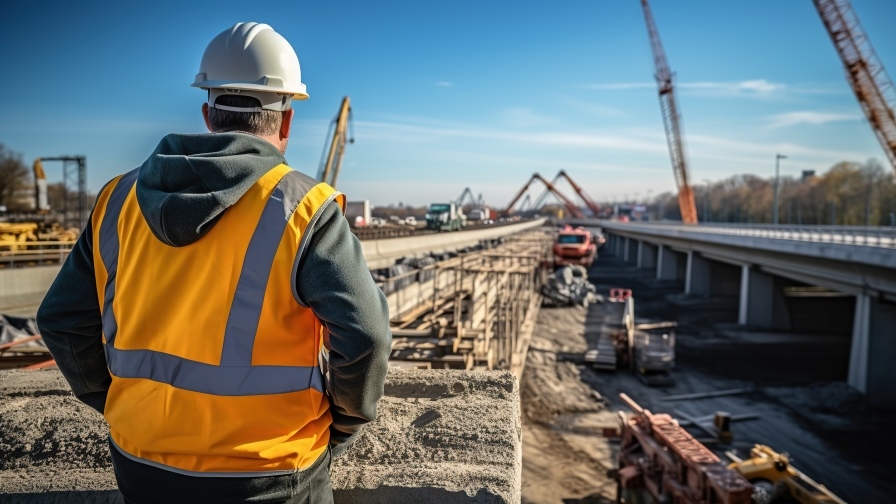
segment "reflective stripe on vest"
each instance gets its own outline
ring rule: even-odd
[[[119,248],[118,221],[123,206],[136,180],[139,168],[122,176],[111,192],[99,231],[100,254],[108,275],[104,291],[103,329],[106,340],[105,349],[107,361],[112,375],[121,378],[141,378],[167,384],[180,389],[222,396],[243,396],[287,393],[311,389],[323,392],[323,380],[319,366],[251,365],[254,341],[271,266],[280,241],[291,215],[305,194],[295,178],[288,173],[281,179],[268,199],[249,243],[227,320],[220,365],[212,365],[153,350],[119,350],[114,345],[118,325],[113,308]],[[334,198],[334,194],[321,208]]]

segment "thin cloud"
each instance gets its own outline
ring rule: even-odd
[[[764,79],[735,82],[684,82],[677,85],[684,89],[698,89],[718,91],[733,94],[767,94],[785,89],[787,85],[770,82]]]
[[[513,108],[505,110],[501,114],[501,121],[511,127],[522,128],[528,128],[542,126],[549,126],[557,124],[559,122],[552,117],[539,114],[528,108]]]
[[[441,87],[447,87],[445,88],[453,87],[453,83],[445,81],[439,81],[435,83],[436,86]]]
[[[768,127],[777,128],[804,124],[815,125],[824,124],[834,122],[861,120],[860,114],[848,113],[835,113],[804,111],[796,111],[775,115],[770,117],[771,121]]]
[[[657,84],[648,82],[635,82],[631,83],[619,83],[597,84],[590,84],[583,86],[588,89],[601,90],[623,90],[638,89],[655,88]]]
[[[752,79],[754,80],[713,82],[709,81],[687,82],[679,82],[675,85],[680,89],[688,91],[692,94],[697,93],[705,95],[748,97],[766,96],[787,90],[788,86],[782,83],[771,82],[765,79]],[[655,88],[657,84],[649,82],[630,82],[626,83],[592,84],[584,86],[588,89],[607,91],[642,89]]]

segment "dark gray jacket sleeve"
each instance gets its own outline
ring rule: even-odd
[[[328,330],[330,342],[328,390],[333,420],[330,433],[334,455],[340,453],[364,424],[376,419],[376,403],[383,394],[385,378],[391,347],[388,306],[382,292],[375,284],[364,259],[360,243],[351,231],[338,206],[332,203],[323,210],[299,265],[296,281],[299,298],[313,310]]]
[[[76,397],[102,414],[111,380],[105,357],[102,341],[101,311],[98,302],[93,263],[91,225],[89,221],[87,226],[79,238],[41,304],[37,314],[37,324],[44,341],[56,361],[58,367],[70,385]]]

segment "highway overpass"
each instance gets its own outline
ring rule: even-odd
[[[822,226],[714,225],[687,226],[678,224],[599,221],[573,221],[577,224],[602,227],[608,241],[601,253],[611,254],[639,268],[654,269],[658,280],[682,280],[685,293],[694,296],[737,297],[739,324],[759,329],[812,332],[836,331],[838,327],[852,335],[847,383],[865,394],[873,407],[896,408],[896,285],[896,229]]]

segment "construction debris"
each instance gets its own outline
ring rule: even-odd
[[[53,363],[53,359],[40,335],[34,319],[0,315],[0,369],[7,369],[38,365],[43,368],[49,363]]]
[[[713,502],[732,504],[747,504],[751,503],[752,485],[736,471],[727,468],[720,459],[683,429],[668,414],[653,414],[640,406],[625,394],[620,394],[621,399],[636,413],[630,416],[620,412],[622,441],[619,451],[619,469],[615,472],[621,501],[625,502],[642,501],[638,498],[645,492],[657,502],[674,502],[683,504]]]
[[[548,278],[541,290],[542,294],[556,305],[565,306],[580,305],[586,307],[590,304],[603,302],[604,298],[596,293],[596,287],[588,281],[587,270],[581,265],[568,265],[556,270],[553,276]]]

